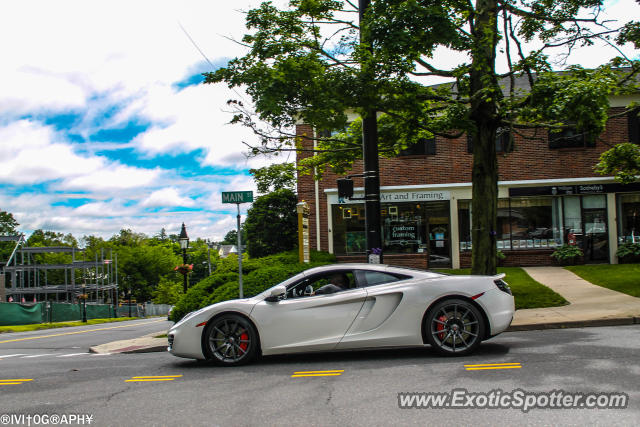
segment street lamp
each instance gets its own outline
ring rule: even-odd
[[[183,222],[181,230],[179,237],[179,243],[181,248],[183,252],[183,265],[187,265],[187,258],[186,251],[189,245],[189,238],[187,234],[186,227]],[[185,295],[187,292],[187,271],[185,271],[183,277],[184,281],[183,284],[183,288]]]
[[[83,323],[87,323],[86,303],[87,296],[86,293],[86,283],[82,283],[82,293],[81,297],[83,301],[82,321]]]

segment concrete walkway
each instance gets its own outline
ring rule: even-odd
[[[560,267],[525,267],[524,269],[533,279],[550,288],[565,298],[570,304],[566,306],[547,308],[517,310],[510,330],[538,329],[598,325],[607,325],[640,323],[640,298],[634,297],[589,283],[571,272]]]

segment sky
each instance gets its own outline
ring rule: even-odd
[[[247,169],[267,165],[275,159],[246,158],[244,142],[258,141],[246,127],[228,124],[231,117],[226,101],[244,94],[230,91],[224,84],[203,86],[201,73],[224,66],[230,58],[243,55],[243,47],[229,39],[240,39],[245,29],[243,12],[260,3],[254,0],[185,0],[181,1],[147,0],[25,0],[0,2],[0,210],[11,212],[26,235],[36,229],[108,238],[123,228],[153,236],[163,228],[169,233],[178,233],[184,221],[190,236],[219,240],[235,226],[236,206],[221,204],[221,191],[256,190]],[[632,0],[611,1],[612,15],[629,16],[628,7],[638,9]],[[603,58],[578,52],[573,61],[593,67]],[[250,206],[242,205],[243,213]]]

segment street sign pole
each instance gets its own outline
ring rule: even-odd
[[[239,297],[244,299],[243,292],[242,262],[242,252],[241,225],[240,204],[253,202],[253,191],[236,191],[234,192],[222,192],[222,203],[235,203],[237,206],[237,246],[239,273]]]
[[[239,299],[245,298],[243,296],[243,284],[242,267],[242,263],[241,228],[240,204],[241,203],[236,203],[237,207],[237,234],[238,254],[239,276]]]

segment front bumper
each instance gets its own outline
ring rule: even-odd
[[[202,350],[202,333],[203,327],[196,327],[187,322],[179,326],[171,328],[168,333],[168,339],[169,343],[168,350],[173,355],[180,357],[196,359],[205,359]]]

